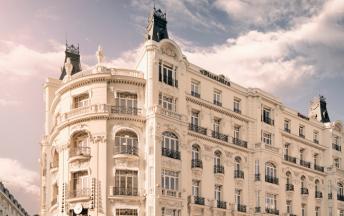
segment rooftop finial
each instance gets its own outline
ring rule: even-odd
[[[97,59],[99,65],[103,62],[104,58],[104,53],[103,49],[99,44],[98,49],[96,53]]]

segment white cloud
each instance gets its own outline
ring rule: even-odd
[[[0,40],[0,75],[13,76],[23,76],[21,77],[30,76],[46,76],[48,74],[59,72],[63,62],[64,54],[62,46],[57,46],[55,42],[53,45],[54,51],[42,52],[32,49],[22,44],[20,44],[9,41]]]
[[[19,161],[7,158],[0,158],[0,181],[4,182],[6,186],[19,190],[23,192],[32,194],[33,195],[38,196],[39,194],[39,189],[40,191],[38,184],[39,179],[39,175],[38,173],[28,169],[24,167],[23,166]]]
[[[142,43],[139,47],[132,50],[127,51],[121,54],[119,57],[112,60],[110,60],[104,63],[106,65],[109,67],[121,68],[125,68],[134,69],[139,58],[143,47],[143,45]]]

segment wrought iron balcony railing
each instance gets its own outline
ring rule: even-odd
[[[269,214],[279,215],[279,210],[278,210],[275,208],[267,208],[266,207],[265,212]]]
[[[284,155],[284,160],[288,161],[289,162],[296,163],[296,157],[293,157],[288,155]]]
[[[279,181],[277,177],[268,175],[265,175],[265,181],[269,183],[275,184],[279,184]]]
[[[344,201],[344,194],[337,194],[337,200],[342,201]]]
[[[71,190],[69,194],[70,196],[70,198],[76,198],[85,197],[89,197],[91,194],[91,188],[80,188],[82,189],[77,189]]]
[[[212,131],[212,137],[223,141],[228,142],[228,135],[223,134],[216,131]]]
[[[267,116],[262,115],[261,118],[262,122],[263,122],[270,125],[274,125],[274,120]]]
[[[214,173],[217,174],[217,173],[224,174],[224,166],[222,165],[214,165]]]
[[[71,148],[69,154],[70,157],[79,156],[90,156],[91,152],[91,148],[89,147],[73,147],[75,148]]]
[[[219,208],[226,209],[226,205],[227,206],[225,201],[217,200],[217,208]]]
[[[285,132],[290,133],[291,133],[291,132],[290,128],[286,128],[285,126],[284,130]]]
[[[234,170],[234,178],[237,178],[244,179],[244,171],[240,170]]]
[[[205,205],[205,201],[204,197],[196,196],[194,198],[194,203],[200,205]]]
[[[232,140],[233,144],[246,148],[247,148],[247,141],[244,141],[238,138],[234,138],[234,136]]]
[[[159,81],[165,82],[164,83],[169,85],[171,86],[178,87],[178,80],[175,79],[171,77],[167,76],[161,76],[163,77],[159,77]]]
[[[190,123],[189,126],[189,130],[205,135],[207,135],[207,129],[200,126],[196,125]]]
[[[313,139],[313,142],[317,144],[319,144],[319,140],[315,139]]]
[[[323,196],[321,191],[315,191],[315,198],[322,198]]]
[[[237,211],[242,212],[246,212],[246,205],[238,204],[237,205]]]
[[[332,146],[333,149],[337,151],[341,151],[341,146],[337,144],[333,143]]]
[[[162,155],[167,157],[180,160],[181,159],[180,152],[178,151],[166,148],[162,148]]]
[[[113,187],[113,195],[116,196],[138,196],[138,188],[128,187],[129,188],[123,187]]]
[[[191,167],[194,168],[203,168],[202,160],[198,159],[192,159],[191,163]]]
[[[191,90],[191,95],[195,97],[200,98],[200,94],[198,92],[192,91]]]
[[[286,184],[286,191],[294,191],[294,185],[292,184]]]
[[[304,195],[308,195],[309,193],[308,188],[302,187],[301,190],[301,194]]]
[[[126,144],[125,146],[124,144],[116,145],[114,147],[114,153],[115,155],[120,154],[133,155],[137,156],[138,154],[137,139],[134,145],[130,145]]]
[[[303,160],[300,160],[300,165],[305,167],[310,168],[311,167],[311,163]]]
[[[314,164],[314,169],[321,172],[324,172],[324,167],[322,166],[316,165],[318,164]]]

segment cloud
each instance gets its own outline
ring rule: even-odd
[[[6,186],[19,190],[25,193],[29,193],[33,195],[38,196],[40,190],[38,184],[37,184],[39,180],[39,175],[38,173],[28,169],[24,167],[23,166],[19,161],[7,158],[0,158],[0,180],[4,182]]]
[[[104,64],[109,67],[122,68],[130,68],[134,69],[142,51],[143,45],[144,44],[140,44],[137,48],[127,51],[123,53],[118,57],[114,59],[106,61]]]
[[[9,41],[0,40],[0,76],[11,76],[20,77],[45,76],[54,72],[59,71],[64,59],[64,53],[63,46],[59,46],[55,43],[53,46],[53,50],[51,51],[42,52],[28,47],[22,44],[17,43]]]

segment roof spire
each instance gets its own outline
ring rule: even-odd
[[[163,13],[161,9],[156,9],[155,6],[155,0],[153,10],[148,20],[148,24],[146,28],[146,33],[145,40],[153,40],[158,42],[161,40],[170,38],[168,36],[167,26],[166,13]]]

